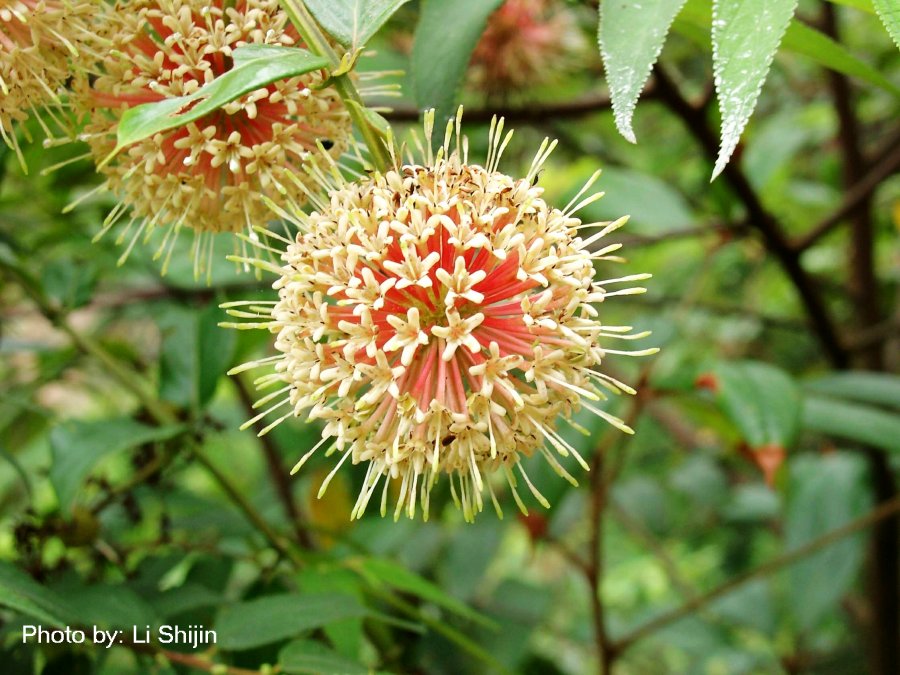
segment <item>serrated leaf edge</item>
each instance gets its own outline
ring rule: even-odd
[[[676,18],[688,0],[680,0],[668,23],[664,27],[661,39],[646,67],[636,92],[625,101],[617,96],[612,85],[611,69],[610,65],[611,55],[605,47],[603,40],[604,11],[605,3],[600,4],[597,34],[598,45],[603,63],[609,88],[615,124],[620,134],[631,143],[637,143],[632,124],[634,112],[645,85],[664,47],[667,37]]]
[[[742,114],[743,119],[736,124],[736,133],[726,134],[727,124],[722,104],[722,63],[718,54],[718,48],[717,35],[721,35],[721,30],[723,21],[719,16],[719,10],[722,2],[727,0],[713,0],[712,19],[712,42],[714,81],[719,103],[719,109],[722,117],[720,139],[720,150],[712,174],[710,182],[714,181],[721,173],[729,162],[748,123],[755,109],[759,96],[766,81],[773,61],[796,10],[799,0],[792,2],[791,17],[785,23],[778,37],[774,48],[768,56],[764,65],[764,73],[757,89],[748,100],[749,105],[745,106],[746,114]]]

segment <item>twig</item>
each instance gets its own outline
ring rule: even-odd
[[[170,409],[155,397],[150,386],[143,376],[127,367],[110,354],[90,336],[80,333],[71,326],[64,311],[54,306],[44,294],[40,285],[30,274],[20,267],[5,260],[0,260],[0,266],[19,281],[22,287],[48,321],[67,335],[78,350],[84,354],[92,357],[101,362],[112,377],[118,381],[121,386],[133,394],[157,423],[164,426],[177,423],[177,419]]]
[[[900,511],[900,496],[897,496],[866,514],[752,570],[737,576],[712,590],[697,596],[678,607],[663,614],[647,622],[619,640],[615,641],[613,646],[617,653],[621,653],[643,638],[698,610],[713,601],[733,591],[740,586],[756,578],[770,574],[790,565],[848,536]]]
[[[896,648],[900,635],[900,606],[898,600],[900,581],[897,560],[900,555],[900,533],[896,517],[874,526],[870,543],[867,586],[872,618],[868,633],[871,670],[876,675],[891,675],[900,672],[900,651]],[[848,256],[848,291],[858,327],[865,329],[879,324],[882,316],[879,300],[879,286],[875,271],[875,229],[871,193],[859,200],[847,214],[850,225]],[[865,161],[860,142],[860,125],[853,102],[853,93],[849,80],[842,74],[829,70],[828,76],[833,102],[838,118],[838,142],[841,152],[843,183],[850,190],[865,177]],[[898,495],[892,468],[885,452],[875,448],[864,448],[870,469],[870,479],[876,503],[888,503]],[[863,367],[875,370],[883,370],[884,363],[882,346],[875,341],[858,353]],[[838,43],[840,39],[839,19],[836,8],[826,1],[822,6],[823,31]]]
[[[691,304],[693,308],[714,314],[719,318],[724,318],[724,315],[734,315],[759,321],[768,327],[792,331],[809,331],[809,326],[807,322],[789,317],[763,314],[752,308],[724,304],[718,302],[693,300]],[[661,296],[653,295],[640,296],[640,302],[642,306],[670,308],[675,307],[682,298],[665,295]],[[627,298],[622,298],[621,301],[627,301]]]
[[[153,460],[134,473],[129,480],[108,490],[107,494],[91,508],[92,513],[97,514],[107,508],[118,498],[130,492],[167,468],[176,456],[176,452],[162,451]],[[176,435],[175,439],[180,438]]]
[[[277,552],[300,568],[304,565],[304,560],[297,550],[284,540],[261,515],[250,502],[221,470],[213,463],[199,447],[193,447],[193,453],[197,460],[206,468],[229,498],[234,502],[247,518],[264,536]]]
[[[631,515],[614,500],[610,500],[610,508],[615,518],[656,557],[671,582],[680,595],[685,599],[691,599],[697,597],[697,591],[681,574],[675,562],[660,542],[648,529],[645,525]],[[740,624],[710,612],[704,612],[703,618],[715,624],[732,628],[740,627]]]
[[[746,224],[712,223],[712,224],[669,231],[651,235],[637,235],[610,236],[609,243],[621,243],[625,246],[630,247],[651,246],[676,240],[707,236],[713,234],[721,236],[728,236],[739,235],[746,230]]]
[[[591,491],[588,519],[591,533],[588,556],[583,570],[590,588],[590,602],[594,632],[594,638],[599,660],[601,675],[610,675],[614,662],[620,652],[611,641],[606,624],[605,609],[601,592],[603,573],[603,516],[612,482],[612,476],[606,464],[606,456],[621,439],[621,432],[611,427],[601,438],[594,452],[590,467]],[[646,395],[643,390],[650,369],[646,366],[636,388],[638,392],[624,421],[629,425],[633,425],[643,409]]]
[[[495,671],[506,674],[511,672],[488,651],[479,644],[446,622],[421,611],[398,595],[393,593],[382,591],[376,587],[370,585],[367,590],[371,595],[382,600],[397,610],[413,619],[422,623],[429,628],[452,642],[469,655],[491,666]],[[352,570],[359,573],[355,566],[347,566]],[[366,579],[366,575],[360,574],[361,578]]]
[[[125,642],[121,644],[135,652],[163,658],[170,662],[179,664],[193,669],[220,675],[260,675],[261,671],[242,668],[216,663],[194,655],[173,651],[148,645],[136,644],[129,642]],[[276,670],[268,671],[274,674]]]
[[[866,200],[868,200],[876,188],[887,178],[895,173],[900,167],[900,136],[888,142],[886,150],[873,163],[870,169],[845,192],[843,200],[835,211],[811,228],[809,232],[793,242],[792,247],[798,251],[805,251],[816,244],[823,237],[829,233],[842,222]]]
[[[607,95],[597,94],[559,103],[538,104],[507,107],[468,108],[465,112],[465,121],[479,123],[489,122],[495,116],[505,118],[507,123],[533,123],[562,118],[578,118],[611,108],[611,100]],[[421,116],[421,111],[413,106],[399,106],[383,113],[384,117],[393,122],[416,122]],[[650,87],[642,96],[643,101],[652,98],[656,95]]]
[[[315,547],[309,533],[304,526],[301,514],[294,499],[288,470],[282,465],[281,457],[271,435],[258,436],[271,480],[274,486],[288,518],[292,524],[297,540],[303,548],[310,549]],[[254,416],[256,412],[253,406],[254,402],[251,394],[244,382],[239,376],[233,379],[239,398],[250,416]],[[265,426],[261,421],[254,424],[254,428],[258,433]]]
[[[847,214],[851,224],[848,257],[849,279],[848,288],[858,325],[863,328],[879,323],[881,316],[878,300],[878,284],[875,274],[874,250],[875,244],[871,194],[858,201],[853,209]],[[837,139],[841,152],[843,182],[846,189],[852,189],[865,175],[865,161],[860,145],[860,124],[853,106],[853,92],[848,79],[842,74],[830,69],[827,74],[834,106],[838,119],[838,134]],[[834,6],[829,3],[822,3],[824,32],[835,40],[839,41],[838,19]],[[876,344],[861,354],[867,367],[877,369],[882,365],[881,351]]]
[[[318,55],[326,58],[329,62],[329,69],[332,74],[330,79],[335,89],[346,105],[348,114],[359,131],[370,152],[374,166],[377,170],[384,171],[389,163],[388,151],[372,124],[367,119],[365,113],[366,108],[356,87],[348,72],[336,75],[344,65],[302,0],[281,0],[280,4],[300,34],[308,49]]]
[[[766,210],[751,184],[735,160],[727,164],[722,174],[746,209],[749,225],[760,233],[769,251],[778,261],[794,286],[815,330],[816,335],[824,351],[833,365],[840,368],[848,366],[848,355],[841,343],[835,326],[813,280],[801,265],[798,253],[790,244],[779,222]],[[655,70],[656,88],[660,98],[673,113],[681,119],[688,131],[692,134],[712,161],[718,155],[718,141],[702,111],[691,105],[658,64]]]
[[[851,336],[847,341],[848,348],[852,351],[865,349],[874,344],[880,344],[892,337],[896,336],[900,331],[900,314],[886,320],[876,325],[866,328]]]

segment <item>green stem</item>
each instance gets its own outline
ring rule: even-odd
[[[197,460],[206,468],[229,498],[235,503],[247,518],[265,537],[280,554],[299,568],[305,564],[301,555],[282,537],[275,531],[250,502],[232,482],[205,454],[199,447],[194,447],[193,453]]]
[[[332,77],[334,87],[345,104],[352,121],[361,132],[363,139],[370,151],[374,167],[380,171],[385,171],[390,165],[388,152],[382,140],[368,121],[363,112],[365,105],[349,74],[345,73]],[[302,0],[281,0],[281,5],[300,34],[309,50],[317,55],[328,59],[332,72],[341,66],[341,60],[328,41]]]
[[[479,644],[445,622],[430,616],[397,595],[370,586],[367,590],[375,597],[377,597],[412,619],[420,622],[429,628],[455,644],[471,656],[491,666],[498,672],[506,674],[511,673],[505,666]]]
[[[57,328],[65,333],[80,352],[96,359],[104,365],[108,373],[136,397],[158,424],[163,425],[177,424],[178,420],[172,412],[155,397],[150,386],[141,374],[129,369],[109,353],[94,339],[75,330],[68,321],[64,311],[56,307],[45,295],[38,282],[26,271],[17,265],[3,260],[1,266],[19,281],[23,289],[37,306],[41,313]]]

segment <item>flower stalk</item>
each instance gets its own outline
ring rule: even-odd
[[[331,46],[312,15],[301,0],[281,0],[281,5],[303,39],[308,49],[315,54],[328,59],[330,63],[330,72],[339,74],[332,74],[333,86],[346,105],[350,117],[355,125],[361,132],[363,139],[371,154],[371,159],[375,169],[382,172],[386,170],[390,164],[389,153],[382,138],[365,117],[363,112],[365,105],[355,85],[347,72],[341,72],[341,59]]]

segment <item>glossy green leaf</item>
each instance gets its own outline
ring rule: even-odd
[[[235,331],[220,328],[218,324],[224,315],[214,302],[202,311],[179,309],[166,318],[163,329],[163,341],[160,356],[160,394],[162,398],[180,406],[201,409],[209,402],[213,395],[220,377],[224,376],[228,366],[232,362],[236,339]]]
[[[636,142],[632,124],[632,119],[639,96],[662,49],[671,24],[686,0],[643,0],[639,3],[615,0],[600,3],[598,40],[608,81],[616,126],[621,134],[632,143]]]
[[[365,576],[401,591],[409,593],[443,608],[471,621],[487,626],[492,625],[490,621],[472,609],[464,603],[449,595],[437,585],[408,570],[404,567],[389,560],[374,558],[359,561],[358,566]]]
[[[769,364],[752,361],[723,362],[714,369],[718,401],[724,412],[739,430],[743,438],[752,449],[773,445],[785,449],[792,445],[799,429],[801,406],[801,398],[797,385],[787,373]]]
[[[248,45],[233,51],[234,68],[189,95],[136,106],[126,111],[119,122],[116,152],[139,141],[153,136],[158,133],[199,120],[228,103],[277,81],[326,67],[329,61],[302,49],[264,45]]]
[[[409,0],[304,0],[305,5],[325,31],[344,46],[350,48],[354,51],[365,46],[368,42],[394,13]]]
[[[900,417],[896,413],[888,412],[870,406],[817,396],[807,396],[804,402],[803,411],[803,424],[806,429],[861,443],[892,452],[900,452]]]
[[[215,623],[219,647],[228,650],[245,650],[296,636],[302,633],[345,619],[366,616],[370,612],[354,598],[343,594],[282,594],[262,597],[230,606],[221,611]]]
[[[835,373],[811,380],[804,385],[807,391],[826,396],[851,399],[856,401],[900,409],[900,376],[886,373],[880,373],[859,371]]]
[[[4,561],[0,561],[0,606],[5,607],[54,626],[65,626],[78,616],[78,612],[63,597],[41,585],[19,569]]]
[[[713,172],[713,178],[717,177],[728,163],[750,118],[778,47],[796,8],[797,0],[747,0],[741,3],[728,0],[714,0],[712,26],[713,60],[715,84],[722,121],[721,146]]]
[[[179,426],[152,427],[136,422],[128,417],[94,421],[72,421],[63,423],[53,429],[50,435],[50,443],[53,462],[50,469],[50,480],[56,492],[60,507],[65,512],[69,512],[82,483],[97,463],[106,456],[132,448],[148,442],[165,440],[178,434],[183,428]]]
[[[455,101],[473,51],[486,25],[489,16],[502,4],[502,0],[457,0],[451,3],[444,0],[423,0],[420,18],[415,32],[411,63],[412,82],[416,100],[420,108],[436,108],[436,127],[442,128],[444,120],[453,113]]]
[[[855,56],[842,45],[824,34],[800,22],[794,21],[785,34],[784,48],[808,57],[823,66],[871,84],[900,97],[900,88],[883,75],[880,71]]]
[[[390,124],[381,114],[364,105],[352,100],[347,100],[347,105],[359,111],[366,122],[380,137],[385,138],[390,130]]]
[[[309,640],[298,640],[290,643],[281,650],[278,661],[282,671],[290,675],[319,675],[323,673],[339,673],[343,675],[366,675],[371,672],[368,668],[333,651],[320,643]]]
[[[897,47],[900,48],[900,4],[895,0],[871,0],[878,15],[891,37]]]
[[[800,54],[825,67],[884,89],[896,96],[900,95],[899,88],[875,68],[855,56],[839,43],[804,23],[794,20],[788,27],[782,41],[783,50]],[[708,5],[701,0],[689,0],[677,19],[679,29],[688,29],[687,34],[691,36],[709,26],[711,19]],[[857,4],[862,5],[866,4],[866,0],[858,0]]]
[[[841,526],[865,512],[870,502],[864,459],[845,453],[834,453],[829,455],[800,457],[791,464],[789,497],[785,522],[785,543],[788,550],[792,550]],[[865,552],[865,533],[859,533],[844,538],[791,566],[788,590],[790,613],[794,615],[802,631],[814,629],[827,612],[837,610],[840,599],[846,594],[857,575]]]

